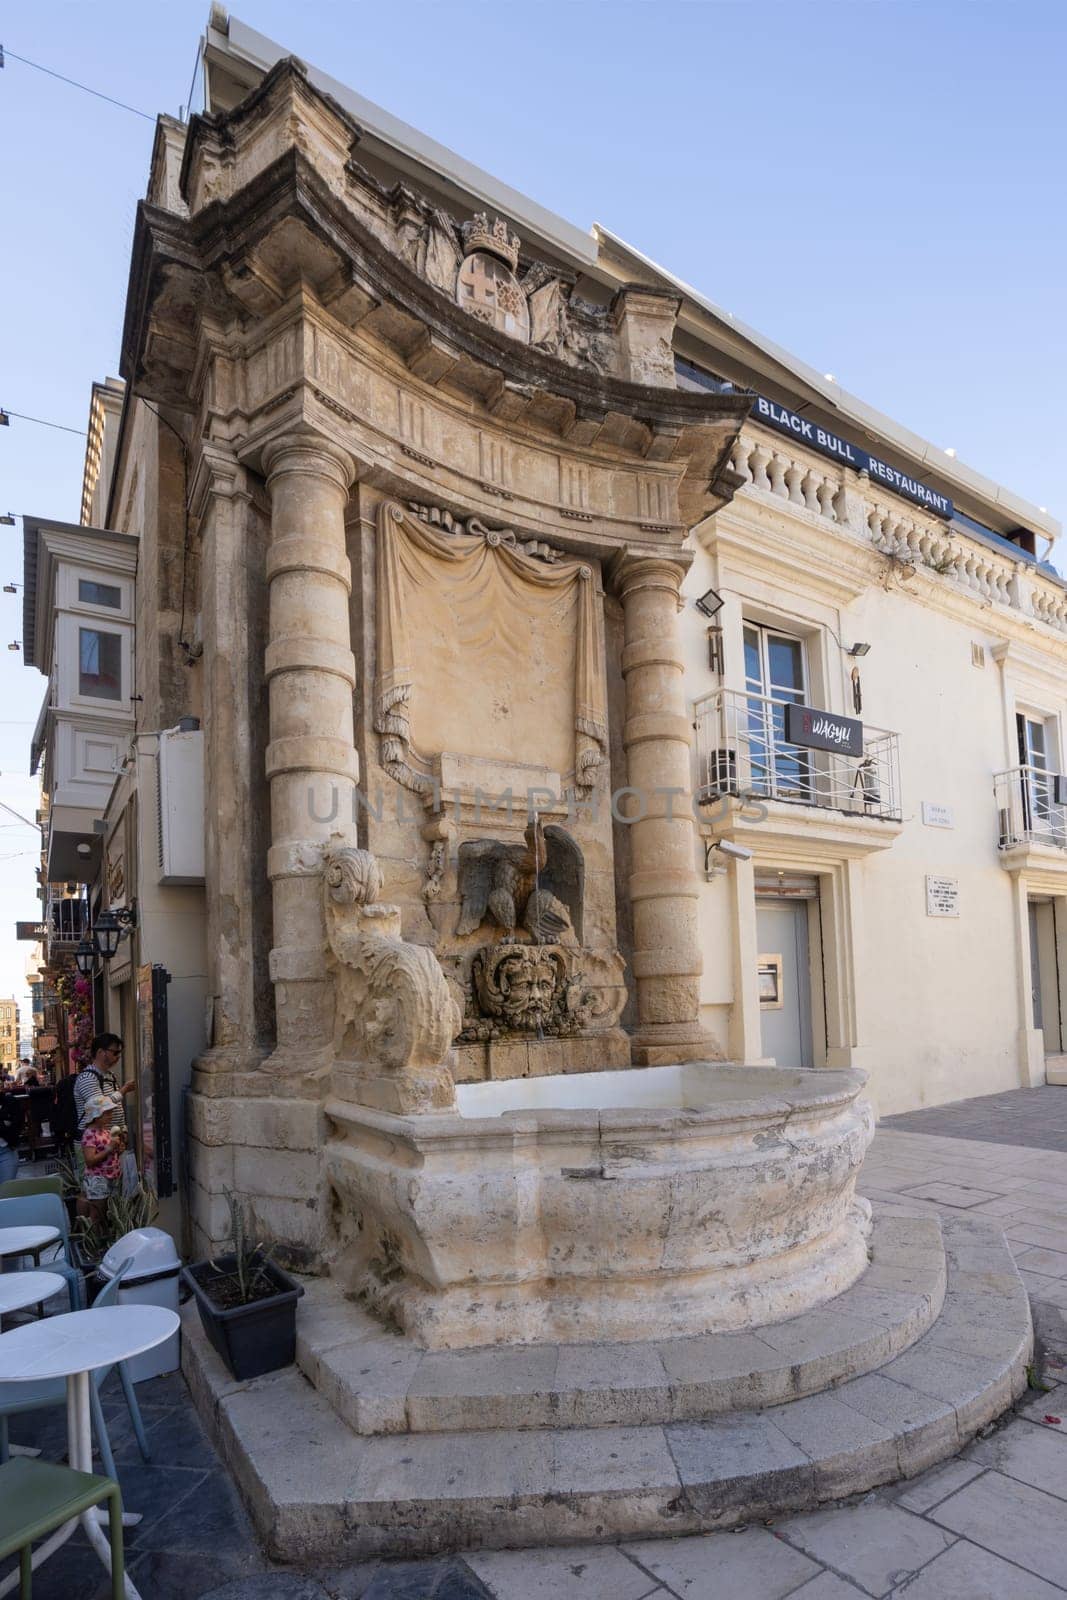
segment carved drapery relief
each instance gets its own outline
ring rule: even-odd
[[[461,1020],[443,971],[431,949],[405,942],[400,936],[400,909],[378,903],[382,876],[372,853],[345,846],[338,836],[324,854],[324,891],[327,937],[335,994],[334,1049],[344,1080],[342,1092],[363,1103],[398,1112],[445,1109],[454,1102],[453,1078],[444,1063]]]
[[[378,669],[374,716],[384,768],[405,787],[428,795],[434,789],[433,760],[445,751],[520,762],[539,757],[547,769],[569,774],[575,795],[588,795],[607,750],[606,696],[603,655],[592,569],[579,561],[548,561],[526,553],[513,531],[490,531],[472,519],[465,532],[444,532],[394,502],[384,502],[379,512],[376,556]]]

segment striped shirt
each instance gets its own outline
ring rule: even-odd
[[[126,1127],[125,1105],[119,1092],[119,1084],[112,1073],[102,1072],[94,1066],[88,1065],[81,1069],[75,1080],[74,1095],[80,1130],[82,1116],[86,1102],[94,1094],[102,1093],[114,1095],[120,1101],[114,1113],[113,1127]]]

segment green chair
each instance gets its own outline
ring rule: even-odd
[[[63,1198],[63,1182],[59,1176],[43,1176],[31,1178],[12,1179],[0,1185],[0,1199],[14,1197],[47,1193]]]
[[[31,1545],[47,1536],[75,1517],[106,1500],[108,1504],[111,1559],[111,1600],[124,1600],[124,1566],[121,1494],[118,1484],[112,1479],[78,1471],[65,1466],[20,1456],[0,1466],[0,1561],[18,1551],[20,1562],[20,1600],[32,1600]],[[87,1559],[96,1559],[87,1551]]]

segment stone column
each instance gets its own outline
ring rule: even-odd
[[[303,1074],[326,1066],[332,1058],[321,852],[331,834],[355,844],[354,789],[359,773],[353,728],[354,663],[349,626],[350,563],[346,555],[344,513],[355,468],[344,450],[314,434],[292,433],[270,442],[263,455],[271,503],[271,535],[265,571],[269,585],[269,619],[265,666],[269,689],[269,743],[265,763],[271,791],[271,843],[267,865],[273,893],[273,945],[269,966],[275,987],[277,1046],[271,1064],[277,1071]]]
[[[191,495],[191,510],[199,518],[202,544],[200,595],[204,652],[203,701],[206,770],[211,776],[214,802],[207,810],[206,851],[207,976],[211,1015],[209,1048],[196,1063],[201,1074],[251,1070],[260,1060],[254,1011],[253,921],[256,916],[254,844],[249,825],[254,785],[259,782],[252,763],[252,708],[249,701],[250,563],[249,517],[252,498],[246,471],[229,450],[206,441],[201,448]]]
[[[699,978],[702,971],[697,912],[699,885],[695,868],[690,759],[691,730],[683,690],[683,664],[677,626],[683,566],[663,556],[623,556],[615,567],[615,584],[623,606],[625,641],[622,657],[626,707],[623,739],[631,794],[626,808],[638,819],[630,825],[632,866],[630,882],[634,935],[633,971],[636,980],[637,1022],[633,1044],[633,1061],[642,1066],[714,1057],[720,1053],[699,1022]]]

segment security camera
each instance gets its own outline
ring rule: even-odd
[[[713,847],[727,857],[739,860],[752,860],[753,852],[750,848],[725,840],[718,840]]]

